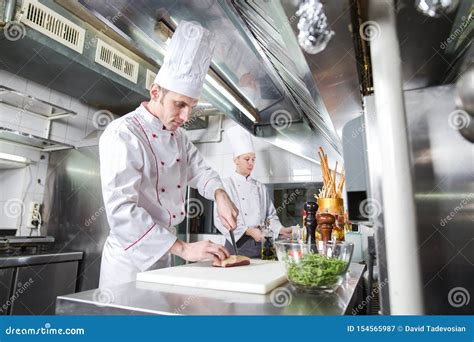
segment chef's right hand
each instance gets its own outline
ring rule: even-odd
[[[217,208],[217,213],[220,220],[223,226],[229,230],[234,230],[237,226],[237,222],[238,210],[237,208],[228,195],[223,189],[217,189],[215,192],[215,201]]]
[[[223,245],[216,244],[209,240],[196,242],[192,243],[187,243],[178,239],[171,248],[171,253],[179,256],[184,259],[188,261],[213,260],[223,260],[229,257],[231,255]]]

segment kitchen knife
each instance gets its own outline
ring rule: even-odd
[[[238,251],[233,231],[229,231],[232,243],[234,250],[235,255],[238,255]]]

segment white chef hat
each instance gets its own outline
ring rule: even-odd
[[[172,38],[168,45],[164,61],[156,77],[154,82],[162,87],[175,92],[195,99],[199,98],[215,46],[214,37],[212,33],[195,22],[181,21],[174,33]]]
[[[226,132],[231,144],[233,152],[233,156],[236,157],[248,153],[255,153],[251,135],[244,129],[238,125],[236,125],[225,131]]]

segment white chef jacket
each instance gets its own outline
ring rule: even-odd
[[[234,231],[234,236],[237,242],[243,235],[248,227],[254,227],[258,225],[263,226],[266,219],[270,220],[270,227],[273,232],[274,239],[277,238],[282,227],[282,225],[278,217],[274,206],[266,189],[265,185],[250,177],[246,177],[234,172],[231,177],[223,179],[224,188],[240,212],[237,219],[237,227]],[[216,209],[214,207],[214,223],[216,227],[226,238],[231,243],[230,233],[222,224],[218,217]]]
[[[174,132],[167,130],[158,118],[151,114],[142,103],[136,110],[110,123],[102,135],[99,144],[102,191],[110,232],[105,244],[102,258],[100,286],[105,287],[110,285],[134,280],[137,272],[147,270],[153,265],[157,268],[170,266],[170,255],[168,251],[177,239],[174,226],[180,223],[185,217],[185,193],[187,185],[196,188],[202,196],[210,200],[214,200],[214,192],[223,186],[218,174],[206,165],[200,153],[187,137],[183,130],[179,129]]]

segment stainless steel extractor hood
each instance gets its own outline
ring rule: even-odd
[[[121,0],[107,1],[89,0],[69,1],[61,0],[51,1],[42,0],[36,3],[49,7],[85,30],[85,42],[89,42],[88,48],[79,53],[70,48],[59,47],[61,53],[46,59],[56,61],[48,67],[64,70],[47,83],[52,87],[61,84],[60,88],[68,90],[91,104],[114,111],[120,114],[132,108],[147,95],[146,86],[162,62],[167,40],[181,20],[197,21],[216,35],[216,46],[210,71],[206,81],[202,100],[209,103],[255,134],[282,148],[316,162],[316,149],[323,145],[331,160],[340,160],[340,142],[305,59],[300,49],[280,2],[259,0],[237,1],[173,1],[163,0],[153,1],[141,0],[133,1]],[[138,63],[138,82],[134,83],[120,75],[112,74],[95,61],[98,44],[98,38]],[[27,34],[20,44],[11,49],[9,60],[16,60],[23,49],[37,49],[41,55],[57,43],[26,25]],[[47,65],[40,57],[23,76],[30,78]],[[90,70],[92,79],[85,84],[70,82],[77,75]],[[17,8],[25,8],[24,4],[30,0],[17,1]],[[22,22],[21,12],[17,11],[16,20]],[[90,91],[91,84],[97,84],[94,90]],[[14,42],[2,43],[12,47]]]

